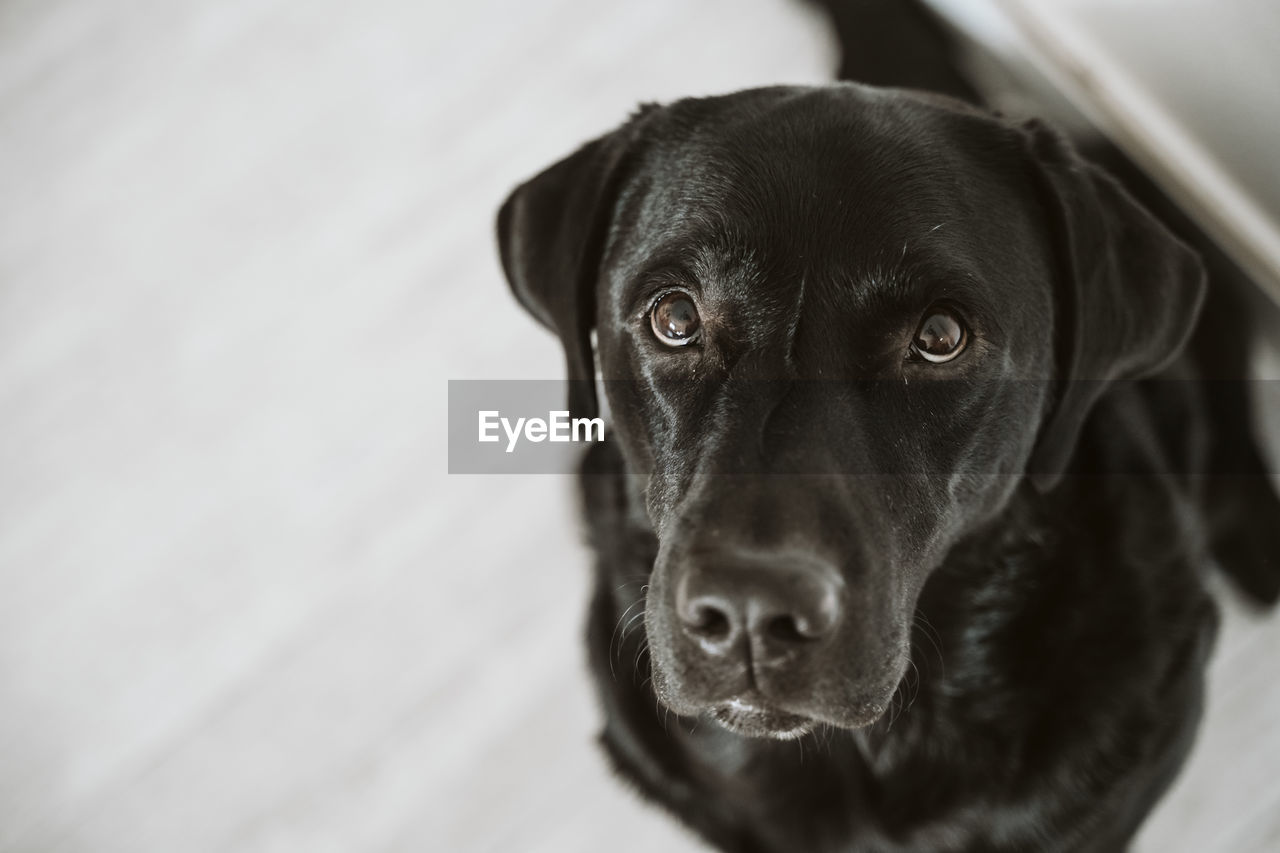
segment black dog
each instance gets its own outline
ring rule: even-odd
[[[1262,597],[1275,597],[1279,508],[1236,408],[1223,423],[1187,350],[1206,292],[1200,259],[1056,133],[1037,123],[1019,125],[942,96],[848,84],[819,88],[769,88],[651,107],[517,189],[498,215],[502,260],[516,297],[564,341],[575,414],[594,415],[597,365],[614,415],[612,438],[585,461],[585,506],[599,567],[588,642],[608,717],[603,739],[620,771],[717,846],[736,851],[962,850],[1110,850],[1122,848],[1177,772],[1193,738],[1216,616],[1200,574],[1215,559]]]

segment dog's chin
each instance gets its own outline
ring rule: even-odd
[[[712,706],[707,713],[718,724],[732,733],[748,737],[787,740],[799,738],[808,733],[815,727],[816,721],[804,716],[776,710],[755,701],[735,698]]]
[[[886,704],[869,702],[841,708],[839,713],[808,716],[778,709],[755,697],[731,699],[711,706],[704,714],[725,729],[740,736],[781,740],[789,740],[802,737],[821,725],[839,729],[856,730],[870,726],[884,715]]]

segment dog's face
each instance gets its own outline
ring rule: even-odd
[[[508,275],[520,300],[564,339],[571,377],[583,381],[601,370],[623,456],[644,485],[641,499],[660,544],[647,593],[645,618],[658,697],[679,714],[707,714],[732,730],[751,735],[796,736],[819,722],[845,727],[864,726],[882,715],[908,666],[912,620],[921,588],[955,543],[997,516],[1030,469],[1040,489],[1054,487],[1085,415],[1106,381],[1151,372],[1176,355],[1191,327],[1203,287],[1197,262],[1109,181],[1085,167],[1057,137],[1037,126],[1016,127],[957,103],[925,96],[846,85],[815,89],[774,88],[650,108],[517,190],[499,215],[499,238]],[[580,383],[570,405],[590,412],[594,392]]]

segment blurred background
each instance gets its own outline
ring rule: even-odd
[[[612,779],[593,741],[599,722],[579,643],[590,575],[567,477],[448,476],[445,440],[447,379],[559,377],[559,347],[509,299],[493,247],[492,217],[510,187],[622,120],[639,101],[831,79],[837,56],[826,20],[795,0],[647,0],[643,2],[332,0],[5,0],[0,6],[0,851],[701,851],[700,844]],[[1226,626],[1212,669],[1208,716],[1190,765],[1139,841],[1148,852],[1280,849],[1280,618],[1260,619],[1223,591]],[[1179,70],[1198,81],[1240,49],[1227,40],[1187,53],[1212,2],[1058,2],[938,2],[961,28],[1005,58],[984,70],[1012,107],[1047,111],[1075,127],[1121,113],[1070,92],[1071,55],[1053,56],[1059,28],[1113,59],[1168,43],[1177,61],[1141,65],[1157,83]],[[1263,281],[1276,214],[1264,197],[1275,135],[1252,129],[1257,103],[1205,83],[1171,114],[1234,132],[1238,146],[1216,161],[1158,149],[1149,162],[1165,178],[1204,176],[1219,194],[1197,197],[1216,230]],[[1273,47],[1279,18],[1259,0],[1235,28]],[[1187,93],[1178,83],[1156,105]]]

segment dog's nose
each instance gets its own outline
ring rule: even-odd
[[[744,639],[750,640],[753,659],[784,657],[803,644],[816,642],[834,633],[839,622],[841,609],[837,576],[823,567],[805,565],[728,567],[698,565],[685,572],[677,587],[676,608],[683,631],[709,653],[719,655],[735,653]]]

